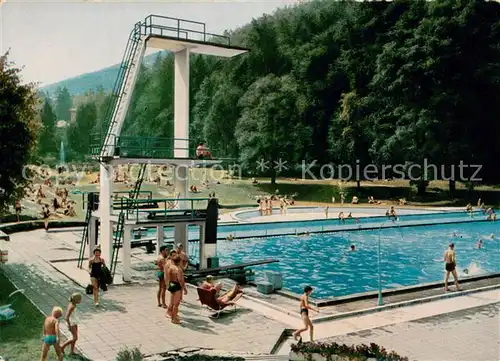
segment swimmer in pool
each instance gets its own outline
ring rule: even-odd
[[[301,333],[309,329],[310,335],[310,340],[312,343],[314,339],[313,334],[314,328],[311,320],[309,317],[309,309],[319,313],[319,309],[311,307],[309,304],[309,297],[313,290],[311,286],[306,286],[304,289],[304,294],[300,298],[300,313],[302,320],[304,324],[304,328],[297,329],[293,334],[294,339],[300,343],[303,340],[300,336]]]
[[[444,284],[445,282],[445,286],[444,290],[449,292],[448,285],[448,280],[451,272],[452,276],[453,275],[456,288],[457,291],[461,290],[460,289],[458,281],[458,277],[456,269],[456,257],[454,247],[454,243],[449,244],[449,249],[445,252],[444,256],[445,268],[446,272],[445,279]]]
[[[481,249],[483,245],[483,243],[482,239],[479,239],[479,240],[476,245],[477,249]]]
[[[350,247],[351,252],[352,251],[356,251],[356,247],[353,243]]]

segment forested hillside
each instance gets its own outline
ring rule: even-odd
[[[59,88],[67,88],[70,93],[74,96],[84,95],[86,93],[90,91],[97,92],[101,90],[105,92],[109,92],[112,91],[118,72],[119,64],[117,64],[97,71],[84,74],[42,87],[41,90],[50,95],[50,96],[54,96]],[[154,61],[158,54],[152,54],[145,57],[143,62],[146,66],[150,66]]]
[[[460,0],[369,2],[320,0],[280,10],[271,16],[264,16],[231,33],[234,43],[251,49],[250,53],[231,60],[192,56],[191,87],[191,138],[204,140],[222,155],[239,159],[249,170],[256,171],[256,161],[262,158],[271,162],[280,158],[290,165],[315,160],[320,164],[389,164],[434,163],[448,169],[461,163],[483,165],[481,176],[487,182],[500,182],[497,165],[500,154],[500,102],[496,100],[500,97],[500,5],[495,2]],[[128,135],[173,136],[173,60],[171,55],[156,58],[151,67],[142,67],[124,130]],[[87,134],[102,122],[106,99],[102,97],[93,105],[81,105],[78,109],[78,135]],[[84,145],[69,144],[75,148],[74,157],[82,154]],[[424,191],[426,183],[423,178],[418,190]],[[473,175],[465,167],[464,178]]]

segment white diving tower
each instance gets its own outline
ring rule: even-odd
[[[113,211],[116,205],[113,200],[113,167],[120,164],[159,165],[172,165],[174,169],[174,185],[178,196],[177,209],[188,209],[193,202],[188,196],[188,168],[200,164],[218,163],[216,153],[213,160],[196,160],[196,145],[189,141],[189,131],[190,53],[230,58],[247,52],[247,49],[231,45],[229,37],[207,33],[205,23],[154,15],[149,15],[144,21],[136,23],[130,34],[113,92],[113,98],[102,131],[93,137],[90,154],[100,163],[100,187],[98,209],[89,213],[87,237],[97,236],[96,224],[100,223],[100,246],[105,260],[114,260],[116,251],[116,233],[123,232],[123,277],[125,281],[130,281],[130,235],[133,228],[145,223],[137,220],[120,220],[122,216]],[[166,50],[174,54],[174,136],[170,138],[136,137],[122,136],[121,132],[141,66],[147,47]],[[184,248],[188,251],[188,239],[187,228],[189,224],[199,224],[193,219],[177,219],[174,224],[168,220],[151,222],[151,226],[158,225],[158,241],[163,232],[162,225],[175,225],[175,241],[184,244]],[[205,244],[200,240],[200,267],[206,267],[207,259],[215,255],[216,244]],[[204,235],[200,227],[200,238]],[[157,243],[157,250],[161,244]]]

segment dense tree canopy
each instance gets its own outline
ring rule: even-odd
[[[25,176],[24,167],[28,162],[31,152],[35,149],[40,126],[37,114],[37,96],[34,86],[30,84],[22,84],[20,77],[20,70],[7,60],[8,53],[0,57],[0,213],[13,204],[16,199],[22,198],[24,191],[24,185],[28,182]]]
[[[251,52],[234,59],[222,59],[192,55],[191,60],[191,139],[207,141],[215,155],[236,158],[253,174],[261,172],[256,165],[258,160],[273,162],[281,158],[288,163],[287,172],[296,171],[301,160],[340,164],[403,164],[407,170],[409,165],[429,163],[441,165],[448,171],[459,163],[484,165],[480,175],[487,182],[500,182],[496,163],[500,155],[500,122],[496,119],[500,105],[495,99],[500,96],[500,3],[475,0],[400,0],[389,2],[369,2],[318,0],[279,10],[272,15],[266,15],[241,28],[230,32],[233,43],[250,48]],[[171,137],[173,133],[173,55],[158,56],[153,66],[142,67],[124,129],[127,134]],[[63,88],[58,96],[57,109],[68,108]],[[104,111],[98,111],[96,122],[86,122],[85,129],[102,122]],[[424,191],[427,180],[421,172],[418,190]],[[445,179],[449,174],[426,174]],[[274,178],[276,174],[269,170],[264,173]],[[74,147],[80,152],[84,151],[80,143]]]
[[[56,116],[53,110],[50,99],[46,98],[44,102],[40,117],[43,127],[41,130],[38,143],[38,152],[41,156],[49,154],[54,154],[57,150],[57,140],[55,136],[56,122]]]

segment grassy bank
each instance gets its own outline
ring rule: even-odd
[[[258,179],[258,184],[253,184],[249,178],[230,179],[225,171],[195,168],[190,170],[190,185],[195,185],[200,192],[189,196],[196,197],[206,197],[214,191],[222,206],[257,205],[255,197],[270,194],[293,195],[298,205],[319,204],[331,204],[334,197],[337,204],[340,200],[340,192],[344,192],[346,203],[350,203],[352,196],[357,196],[362,204],[367,204],[368,197],[372,196],[377,200],[387,204],[396,204],[400,198],[406,198],[410,205],[421,206],[464,206],[468,203],[475,205],[479,197],[488,205],[492,205],[496,207],[500,206],[500,186],[478,185],[473,191],[469,191],[463,183],[457,183],[455,193],[450,197],[447,181],[431,181],[424,195],[417,195],[415,187],[409,186],[409,182],[405,180],[362,181],[359,190],[354,182],[340,182],[336,180],[309,180],[289,178],[277,178],[277,185],[270,184],[269,178]],[[82,178],[77,186],[69,187],[70,197],[76,202],[75,208],[77,215],[74,219],[84,220],[85,216],[81,194],[72,194],[71,190],[85,192],[98,191],[98,185],[89,183],[97,178],[97,172]],[[165,185],[167,177],[172,182],[173,177],[170,173],[163,181],[161,186],[144,181],[140,190],[152,192],[154,198],[161,198],[174,197],[175,187]],[[41,206],[30,201],[23,200],[23,216],[28,218],[32,217],[41,218]],[[43,188],[47,196],[43,203],[51,203],[56,186]],[[125,186],[122,182],[114,185],[116,191],[132,190],[132,186]],[[1,219],[0,222],[10,222],[15,221],[15,215],[9,218]],[[203,182],[206,178],[211,182],[208,188]],[[221,212],[229,212],[233,209],[221,209]]]
[[[0,304],[3,305],[14,300],[12,307],[16,312],[18,317],[11,321],[0,324],[0,354],[5,360],[26,361],[31,361],[39,359],[40,355],[41,345],[42,329],[44,317],[40,312],[25,296],[20,294],[15,295],[13,299],[8,300],[8,295],[16,289],[3,273],[0,270]],[[49,358],[54,359],[55,353],[52,351]]]

